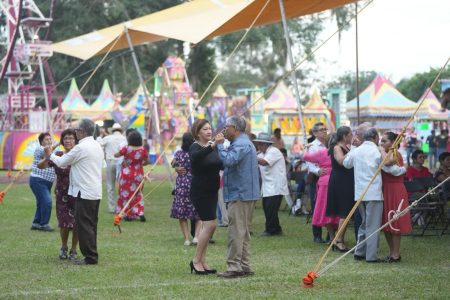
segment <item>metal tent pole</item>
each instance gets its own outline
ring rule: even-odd
[[[125,25],[124,32],[127,38],[128,46],[129,46],[133,61],[140,83],[143,89],[144,96],[148,105],[152,122],[153,131],[157,137],[153,140],[159,140],[160,146],[160,155],[162,155],[172,186],[174,186],[174,180],[171,174],[171,169],[168,161],[164,151],[163,143],[159,128],[157,122],[159,118],[154,108],[153,103],[148,94],[142,74],[140,69],[135,51],[127,28]]]
[[[307,138],[306,129],[304,125],[303,117],[303,113],[301,105],[299,89],[297,83],[297,77],[295,71],[295,65],[292,54],[288,28],[286,18],[283,0],[279,0],[279,4],[282,21],[286,42],[287,50],[291,68],[291,79],[294,84],[294,89],[296,97],[298,108],[298,112],[301,126],[303,129],[303,136],[304,144],[307,145]]]
[[[359,62],[358,35],[358,5],[356,1],[355,3],[355,39],[356,45],[355,43],[356,57],[356,89],[357,109],[357,125],[361,124],[360,123],[360,108],[359,87]]]
[[[41,56],[38,55],[38,58],[40,73],[42,84],[45,102],[46,107],[49,131],[50,134],[53,140],[53,125],[51,113],[51,103],[49,103],[48,95],[47,91],[47,87],[46,85],[44,71]]]

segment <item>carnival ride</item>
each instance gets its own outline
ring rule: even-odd
[[[6,21],[4,41],[5,48],[5,54],[2,60],[0,80],[7,79],[7,94],[1,97],[1,129],[14,131],[18,130],[41,131],[51,131],[58,127],[57,116],[51,114],[52,98],[57,92],[48,60],[53,54],[51,47],[51,42],[46,40],[50,29],[55,1],[51,2],[49,18],[44,16],[33,0],[6,0],[1,2],[1,12]]]
[[[51,113],[52,100],[55,96],[59,105],[62,100],[58,95],[48,60],[53,54],[51,47],[51,42],[47,40],[52,21],[52,17],[56,0],[51,1],[49,17],[45,17],[33,0],[5,0],[0,3],[1,18],[4,22],[2,26],[2,55],[0,75],[0,83],[6,82],[7,88],[2,88],[2,95],[0,99],[0,154],[0,169],[27,168],[32,151],[37,144],[37,132],[49,131],[56,132],[62,129],[63,123],[59,112]]]

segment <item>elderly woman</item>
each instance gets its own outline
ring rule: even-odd
[[[407,168],[405,178],[406,180],[410,181],[416,178],[431,177],[432,177],[432,175],[427,167],[424,166],[425,156],[424,152],[421,150],[415,150],[412,154],[412,158],[413,164]]]
[[[223,168],[222,163],[216,151],[214,151],[216,147],[216,143],[211,141],[212,137],[212,129],[209,121],[202,119],[197,119],[193,125],[191,131],[195,141],[191,146],[189,150],[190,160],[191,158],[192,174],[191,190],[190,192],[191,200],[202,222],[202,227],[198,239],[195,256],[190,263],[191,273],[195,270],[195,274],[202,275],[210,273],[216,273],[216,270],[209,267],[206,261],[206,253],[209,240],[213,236],[216,226],[215,222],[218,199],[218,192],[220,184],[220,180],[219,171]]]
[[[172,166],[178,174],[174,191],[174,199],[171,211],[170,217],[179,220],[180,227],[184,237],[184,245],[188,247],[191,243],[189,239],[188,219],[196,221],[195,226],[195,233],[194,242],[198,240],[198,235],[201,227],[198,221],[198,217],[190,198],[190,194],[192,177],[190,157],[188,152],[191,145],[193,144],[194,140],[191,133],[184,133],[182,140],[182,144],[181,149],[176,152],[171,163]]]
[[[75,206],[76,198],[68,195],[68,191],[70,183],[69,174],[70,176],[70,166],[66,167],[59,167],[46,157],[39,162],[38,166],[40,169],[44,169],[48,167],[53,167],[55,171],[57,180],[55,189],[56,203],[56,212],[60,231],[61,243],[62,243],[59,256],[60,259],[66,259],[75,260],[77,253],[78,235],[75,223]],[[64,146],[64,151],[58,151],[54,154],[61,157],[64,153],[68,153],[78,142],[75,131],[72,129],[65,129],[61,135],[60,144]],[[72,231],[72,239],[70,252],[68,254],[68,240],[70,231]]]
[[[404,182],[404,171],[402,155],[397,154],[398,160],[397,162],[389,151],[397,138],[397,134],[389,131],[382,135],[381,144],[382,155],[388,155],[392,158],[388,158],[389,164],[394,164],[390,167],[383,167],[382,176],[382,185],[384,201],[383,216],[382,222],[384,224],[388,222],[391,211],[396,211],[397,209],[404,210],[409,204],[407,200],[408,196]],[[389,255],[384,259],[388,262],[400,262],[401,258],[400,253],[400,248],[401,234],[407,234],[412,231],[411,222],[410,223],[411,217],[409,211],[405,215],[388,226],[383,229],[389,248]]]
[[[146,221],[144,213],[144,200],[142,194],[142,186],[136,193],[136,190],[144,178],[143,166],[148,164],[148,155],[143,145],[142,137],[138,131],[132,131],[127,137],[128,145],[121,148],[119,152],[113,155],[116,157],[124,156],[119,182],[119,188],[118,211],[121,211],[129,200],[132,195],[135,194],[125,211],[125,215],[124,220],[129,221],[134,219],[138,219],[142,222]]]

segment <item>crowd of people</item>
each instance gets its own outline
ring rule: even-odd
[[[31,229],[49,232],[54,230],[49,224],[52,206],[50,191],[56,177],[55,197],[56,201],[56,212],[60,231],[61,243],[59,258],[72,260],[77,264],[98,264],[97,239],[97,227],[100,202],[102,195],[102,170],[105,162],[106,169],[108,208],[111,213],[122,212],[125,220],[131,221],[136,218],[141,221],[145,221],[141,182],[144,178],[143,165],[148,164],[148,155],[141,136],[136,130],[127,130],[126,135],[122,136],[122,129],[119,124],[113,124],[111,135],[99,136],[95,141],[94,136],[96,128],[95,123],[87,119],[82,119],[76,129],[67,129],[62,132],[60,142],[54,145],[50,133],[43,133],[39,135],[39,145],[35,151],[30,178],[30,186],[36,198],[36,210]],[[77,247],[78,243],[84,259],[77,259]],[[115,196],[115,180],[119,180],[118,197]],[[72,241],[70,251],[68,247],[68,239],[72,231]],[[54,151],[60,144],[65,151]]]
[[[379,235],[376,230],[389,220],[391,212],[408,207],[408,194],[403,181],[424,177],[433,178],[432,172],[424,166],[425,155],[422,150],[414,149],[408,153],[413,162],[406,167],[402,157],[393,146],[398,137],[393,131],[381,134],[367,122],[354,129],[343,125],[331,134],[323,122],[314,124],[308,144],[303,146],[296,138],[288,154],[280,129],[275,130],[273,136],[267,133],[251,134],[244,118],[233,116],[226,120],[225,128],[215,134],[210,122],[199,118],[192,124],[191,131],[183,135],[181,149],[176,152],[171,164],[177,174],[170,217],[178,219],[185,246],[196,245],[195,255],[188,263],[191,273],[199,275],[216,274],[220,277],[231,278],[254,275],[251,264],[250,243],[253,214],[256,201],[261,199],[265,220],[265,229],[260,235],[266,237],[282,235],[283,231],[278,215],[283,197],[291,205],[291,178],[297,182],[296,195],[304,212],[312,215],[313,243],[331,243],[332,250],[344,252],[349,250],[344,222],[358,199],[363,198],[354,215],[355,236],[358,243],[353,258],[370,262],[401,262],[400,245],[401,235],[411,233],[411,215],[407,214],[383,230],[389,249],[388,255],[382,259],[379,254]],[[52,231],[49,222],[51,210],[50,190],[56,176],[57,182],[55,190],[58,222],[61,238],[60,259],[74,259],[78,264],[98,264],[98,257],[96,241],[99,203],[102,196],[102,162],[106,160],[106,173],[108,210],[113,213],[121,213],[128,222],[135,219],[146,222],[142,189],[144,178],[143,166],[148,163],[148,154],[141,135],[135,130],[128,130],[123,134],[120,124],[113,124],[111,135],[106,135],[94,140],[94,123],[89,120],[81,120],[77,129],[64,130],[60,142],[65,151],[56,151],[49,133],[39,135],[40,146],[36,150],[29,184],[36,197],[36,211],[32,226],[33,230]],[[227,227],[228,247],[225,272],[217,272],[207,261],[208,246],[213,240],[217,223]],[[433,180],[440,183],[450,176],[450,152],[440,151],[438,158],[440,163]],[[77,260],[77,242],[85,259]],[[67,238],[72,230],[72,243],[69,251]],[[310,197],[309,213],[306,207],[306,193]],[[117,197],[114,192],[116,179],[119,184]],[[327,238],[322,237],[322,227],[327,229]],[[306,176],[292,176],[295,172]],[[188,219],[191,225],[190,233]]]

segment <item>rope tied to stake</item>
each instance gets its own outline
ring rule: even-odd
[[[3,204],[4,198],[6,194],[12,187],[17,180],[25,174],[25,171],[22,169],[16,173],[12,178],[12,180],[4,190],[0,192],[0,204]]]
[[[314,281],[318,276],[315,272],[311,271],[304,276],[302,282],[303,280],[303,287],[308,288],[312,288],[314,285]]]

